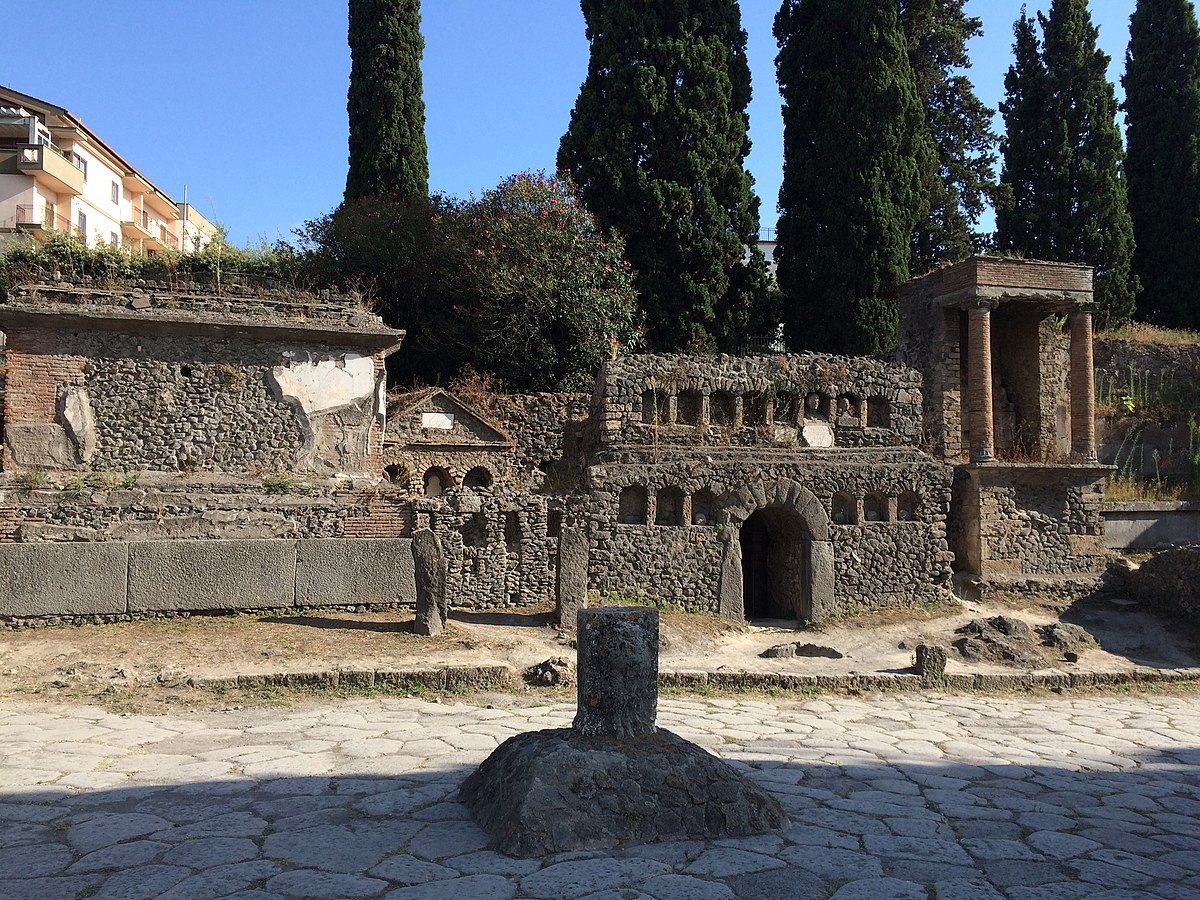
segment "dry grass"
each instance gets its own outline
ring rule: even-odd
[[[1114,330],[1101,332],[1097,336],[1097,340],[1121,340],[1136,343],[1172,346],[1200,346],[1200,333],[1181,329],[1167,329],[1144,323],[1133,322]]]
[[[1197,492],[1191,485],[1162,481],[1137,481],[1126,478],[1111,479],[1105,493],[1105,500],[1117,502],[1144,502],[1183,501],[1197,499]]]

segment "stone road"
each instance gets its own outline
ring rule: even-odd
[[[1200,698],[1124,696],[1051,698],[886,696],[881,698],[766,702],[702,698],[662,700],[658,722],[736,762],[781,799],[793,824],[784,836],[637,846],[618,852],[572,854],[540,860],[515,860],[495,854],[455,800],[458,783],[499,741],[521,730],[568,725],[574,705],[501,710],[400,699],[355,700],[291,709],[166,716],[119,716],[88,707],[0,704],[0,896],[7,898],[272,898],[276,897],[555,898],[698,900],[717,898],[1037,898],[1199,897],[1200,893]]]

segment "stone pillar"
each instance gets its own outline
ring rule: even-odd
[[[655,729],[658,688],[658,614],[656,610],[644,608],[608,607],[581,610],[578,615],[577,642],[578,701],[574,729],[582,735],[612,737],[625,740],[652,733]]]
[[[1080,308],[1070,312],[1070,394],[1071,446],[1073,455],[1087,461],[1095,461],[1097,457],[1096,442],[1092,310],[1088,308]]]
[[[835,612],[835,563],[832,541],[809,541],[808,563],[809,569],[807,576],[810,587],[811,608],[809,612],[810,620],[818,623],[826,620]]]
[[[422,528],[414,532],[410,548],[414,559],[414,575],[416,590],[416,617],[414,629],[417,634],[433,637],[442,633],[447,616],[446,585],[447,564],[438,538],[430,529]]]
[[[731,523],[725,522],[721,530],[722,547],[718,591],[718,606],[720,614],[727,619],[740,622],[745,620],[743,579],[741,546],[738,531]]]
[[[573,627],[577,622],[579,612],[587,607],[588,564],[588,542],[586,534],[578,528],[564,528],[559,538],[556,589],[556,613],[559,626]]]
[[[994,429],[990,313],[995,305],[989,302],[979,302],[969,308],[968,315],[968,416],[970,439],[970,462],[986,462],[994,459]]]

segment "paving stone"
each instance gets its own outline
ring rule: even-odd
[[[97,875],[82,875],[73,877],[44,877],[16,878],[0,877],[0,897],[11,898],[27,898],[39,900],[76,900],[80,897],[94,896],[95,887],[102,881],[102,877]]]
[[[147,900],[159,897],[192,874],[190,869],[176,866],[146,865],[119,872],[108,877],[99,891],[94,896],[100,900]]]
[[[909,859],[890,859],[883,861],[884,875],[888,877],[925,884],[941,881],[967,881],[985,878],[982,869],[973,865],[959,865],[944,863],[933,860]]]
[[[798,845],[832,847],[854,850],[860,849],[861,843],[858,837],[840,833],[831,829],[806,825],[793,825],[786,834],[787,840]]]
[[[461,873],[455,869],[417,859],[407,855],[395,855],[387,858],[366,873],[372,876],[382,878],[399,885],[405,886],[437,881],[458,877]]]
[[[219,865],[205,870],[189,877],[161,895],[160,900],[207,900],[214,897],[236,896],[240,898],[251,885],[265,881],[281,870],[270,860],[252,860],[226,865]]]
[[[902,836],[886,835],[867,835],[863,837],[864,846],[868,853],[881,856],[927,860],[962,865],[971,865],[971,859],[959,844],[950,840],[901,837]]]
[[[1012,859],[1035,860],[1044,859],[1043,855],[1036,850],[1019,841],[995,839],[982,839],[975,838],[963,840],[963,847],[977,860],[989,860]]]
[[[1056,863],[1021,860],[999,860],[982,863],[982,866],[989,882],[998,887],[1003,888],[1022,886],[1038,886],[1063,881],[1065,873]]]
[[[144,865],[172,846],[161,841],[139,840],[105,847],[85,855],[66,870],[71,873],[95,872],[110,869],[124,869]]]
[[[825,900],[829,894],[825,880],[806,870],[786,866],[724,879],[739,900]]]
[[[614,859],[608,857],[557,863],[521,879],[520,885],[522,892],[532,897],[554,900],[580,897],[600,890],[641,885],[652,877],[670,873],[669,867],[654,860],[634,858]],[[724,853],[734,853],[742,851],[720,851]]]
[[[883,877],[883,868],[876,858],[859,852],[833,848],[791,846],[778,853],[779,858],[788,864],[802,868],[831,881],[842,881],[855,878],[876,877]]]
[[[542,864],[540,860],[515,859],[492,851],[485,850],[466,854],[443,860],[443,865],[463,874],[492,874],[514,876],[526,875],[538,870]]]
[[[271,834],[263,842],[263,854],[269,858],[285,860],[299,867],[313,867],[334,872],[356,873],[365,871],[381,862],[388,854],[400,849],[419,826],[410,822],[366,822],[344,826],[321,826]]]
[[[704,852],[684,870],[686,874],[723,878],[783,866],[783,862],[771,856],[733,848],[715,847]]]
[[[948,880],[934,882],[934,897],[938,900],[1005,900],[1004,896],[984,880],[980,879],[971,880]]]
[[[1041,831],[1030,834],[1026,840],[1029,845],[1043,854],[1060,859],[1065,859],[1081,855],[1100,848],[1100,844],[1092,840],[1075,835],[1052,831]]]
[[[1089,858],[1074,858],[1066,864],[1076,872],[1081,880],[1106,887],[1125,887],[1145,885],[1153,879],[1147,874],[1128,868]]]
[[[168,821],[158,816],[132,813],[130,814],[100,814],[72,826],[67,831],[67,840],[76,851],[85,854],[89,852],[134,838],[157,832],[169,825]]]
[[[1074,900],[1088,896],[1096,890],[1095,886],[1080,882],[1059,882],[1035,887],[1015,886],[1007,890],[1010,900]]]
[[[193,868],[208,868],[236,863],[257,857],[259,851],[254,842],[244,838],[202,838],[182,843],[163,855],[161,862],[165,864],[187,866]]]
[[[8,877],[19,873],[22,878],[31,878],[57,874],[68,868],[74,859],[74,855],[69,848],[61,844],[52,844],[37,847],[35,851],[26,846],[22,846],[0,849],[0,878]],[[90,870],[82,869],[77,871],[81,872]]]
[[[517,886],[502,876],[490,874],[477,874],[415,886],[402,888],[385,894],[385,900],[508,900],[517,894]]]
[[[670,874],[654,877],[641,886],[644,891],[656,900],[734,900],[735,896],[732,890],[726,885],[719,882],[703,880],[685,875]]]
[[[408,850],[412,855],[434,860],[457,856],[486,848],[490,842],[488,836],[474,822],[440,822],[427,825],[415,834],[408,843]]]
[[[269,891],[287,895],[308,898],[340,898],[375,897],[388,887],[385,881],[351,874],[323,872],[310,869],[298,869],[279,874],[267,881],[265,887]]]
[[[891,878],[859,879],[840,887],[829,900],[928,900],[928,892],[923,886],[912,882]]]

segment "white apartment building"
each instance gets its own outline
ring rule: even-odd
[[[67,110],[0,85],[0,247],[14,235],[26,234],[40,240],[52,231],[69,231],[82,237],[90,247],[105,243],[146,254],[167,250],[199,250],[218,230],[189,204],[175,202]]]

